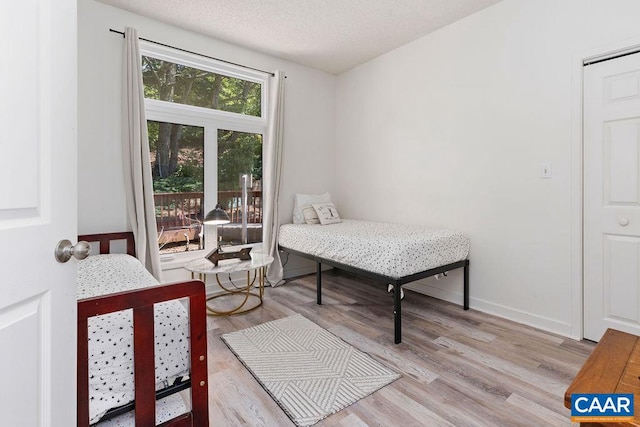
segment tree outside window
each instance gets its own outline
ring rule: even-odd
[[[145,98],[175,105],[180,104],[198,108],[183,108],[177,111],[182,117],[192,112],[200,121],[203,116],[211,115],[211,125],[200,126],[184,124],[184,120],[149,120],[148,125],[150,152],[156,208],[156,215],[161,253],[199,249],[203,247],[202,219],[205,214],[205,187],[214,180],[205,182],[207,162],[216,162],[217,176],[217,202],[221,203],[232,219],[232,224],[224,227],[222,235],[227,244],[240,243],[237,224],[242,223],[241,212],[242,208],[240,178],[243,173],[252,175],[254,184],[250,191],[250,197],[247,201],[249,222],[253,230],[250,234],[250,242],[261,242],[262,202],[260,183],[262,179],[262,133],[246,132],[228,125],[224,120],[232,114],[235,120],[260,118],[262,113],[262,87],[261,83],[192,67],[146,55],[142,59]],[[217,129],[216,147],[206,146],[205,137],[206,128]],[[217,159],[210,157],[217,154]]]

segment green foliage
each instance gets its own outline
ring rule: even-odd
[[[145,98],[155,99],[242,114],[259,117],[261,113],[261,84],[241,79],[210,72],[150,57],[144,56],[142,66]]]
[[[180,165],[174,174],[165,178],[158,178],[153,181],[154,193],[160,193],[189,192],[204,192],[204,172],[203,167],[195,165]]]
[[[157,147],[157,144],[159,136],[159,122],[153,121],[147,121],[147,127],[150,151],[156,151]]]
[[[219,130],[218,137],[218,190],[240,190],[240,175],[247,173],[252,174],[255,179],[262,180],[262,135],[257,134],[224,130]]]
[[[202,191],[202,181],[198,181],[192,177],[187,177],[172,176],[165,178],[161,178],[154,181],[154,193],[168,193],[191,192],[197,192]]]
[[[261,84],[190,67],[150,57],[143,57],[142,63],[145,98],[155,99],[259,117],[261,113]],[[149,142],[154,170],[154,191],[161,192],[203,191],[204,130],[202,127],[158,122],[148,122]],[[262,135],[228,130],[219,130],[218,139],[218,190],[240,190],[239,176],[249,172],[256,179],[262,180]]]

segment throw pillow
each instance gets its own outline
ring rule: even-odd
[[[312,206],[308,206],[302,210],[303,216],[306,223],[307,224],[320,224],[320,221],[315,210]]]
[[[318,203],[312,204],[313,208],[316,212],[320,222],[323,225],[338,223],[342,222],[338,212],[335,206],[331,201],[327,203]]]
[[[323,203],[331,201],[331,194],[327,192],[319,195],[309,194],[297,193],[294,199],[293,218],[293,224],[304,224],[305,222],[304,216],[302,212],[306,207],[310,207],[314,203]]]

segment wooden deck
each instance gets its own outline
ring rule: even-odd
[[[215,426],[293,426],[292,422],[223,343],[219,335],[299,313],[402,374],[402,378],[319,423],[319,427],[330,426],[570,426],[570,412],[563,404],[564,392],[596,344],[579,342],[489,315],[408,291],[403,302],[403,343],[393,345],[392,298],[384,286],[374,285],[345,272],[323,272],[323,306],[316,305],[315,275],[305,276],[280,287],[267,289],[263,306],[252,312],[240,316],[208,318],[210,425]]]
[[[156,213],[156,227],[159,234],[158,241],[163,245],[169,245],[173,243],[192,242],[198,242],[202,231],[202,222],[205,214],[203,206],[203,192],[181,192],[177,193],[154,193],[154,201]],[[242,225],[242,211],[241,200],[242,192],[238,190],[231,191],[219,191],[217,195],[218,201],[224,208],[229,216],[231,224],[226,230],[229,236],[225,236],[224,241],[237,243],[242,241],[237,227],[232,226]],[[252,226],[249,232],[249,243],[261,241],[261,230],[255,230],[262,225],[262,190],[249,190],[248,194],[247,207],[247,223]],[[162,253],[174,251],[170,250]]]

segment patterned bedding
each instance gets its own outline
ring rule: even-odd
[[[340,223],[328,225],[312,224],[284,224],[279,227],[279,244],[283,247],[375,273],[393,278],[399,278],[466,259],[469,254],[469,239],[461,232],[440,228],[372,222],[345,219]]]
[[[88,322],[89,348],[89,377],[90,423],[95,423],[111,408],[123,405],[134,400],[133,347],[133,337],[132,310],[128,310],[90,318]],[[188,315],[183,305],[178,300],[155,304],[155,346],[156,390],[166,387],[178,377],[189,374],[189,324]],[[134,258],[128,255],[113,254],[91,256],[79,262],[77,285],[78,299],[104,295],[112,293],[158,285],[156,279]]]

